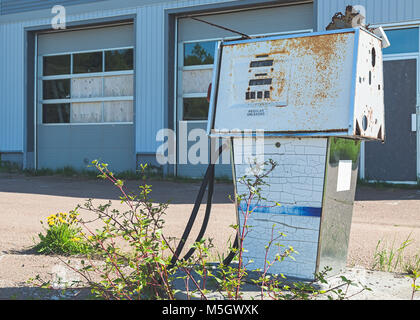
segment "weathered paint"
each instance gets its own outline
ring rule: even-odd
[[[244,215],[247,211],[251,213],[247,221],[249,228],[243,244],[245,249],[244,260],[250,269],[259,269],[264,270],[267,261],[274,261],[276,254],[281,254],[287,246],[292,246],[299,254],[293,255],[295,260],[287,259],[279,263],[274,263],[268,272],[276,274],[282,273],[288,278],[298,278],[312,281],[316,270],[322,204],[328,139],[324,138],[313,139],[279,138],[272,137],[264,139],[263,144],[264,148],[259,148],[258,138],[233,138],[233,153],[236,190],[238,195],[244,195],[238,206],[238,219],[241,231],[244,221]],[[251,201],[251,205],[247,208],[249,189],[244,181],[250,180],[252,184],[256,178],[249,172],[255,172],[255,168],[250,165],[255,157],[261,157],[261,161],[273,160],[278,164],[270,174],[263,180],[267,185],[260,186],[260,193],[265,199]],[[269,248],[266,255],[267,244],[273,242]],[[278,242],[283,248],[273,244]],[[263,170],[270,169],[268,164]],[[277,207],[276,202],[282,205]],[[259,174],[264,174],[260,169]],[[255,194],[253,199],[258,199]]]
[[[357,177],[360,148],[360,141],[333,137],[325,138],[304,138],[264,137],[262,149],[259,145],[262,141],[255,138],[233,138],[234,176],[237,192],[242,199],[237,198],[237,207],[239,226],[242,231],[246,212],[250,213],[247,219],[248,230],[244,242],[245,250],[243,256],[250,269],[264,269],[267,265],[267,261],[274,262],[277,255],[282,254],[291,245],[299,254],[292,254],[294,260],[286,259],[280,263],[275,263],[269,268],[269,273],[282,274],[289,278],[298,278],[311,281],[315,279],[315,274],[323,271],[326,266],[332,267],[329,277],[339,273],[346,265],[349,239]],[[254,184],[256,178],[254,174],[263,176],[271,165],[261,166],[262,161],[275,161],[277,165],[264,179],[265,184],[257,186],[262,199],[256,194],[250,199],[250,191],[247,180]],[[341,185],[343,177],[340,168],[342,163],[349,164],[345,186]],[[252,165],[254,158],[258,158],[259,168]],[[278,242],[280,246],[273,245]]]
[[[377,37],[361,29],[349,29],[340,31],[301,35],[297,37],[276,37],[223,43],[221,62],[219,66],[218,94],[212,98],[215,105],[215,123],[212,133],[226,135],[225,130],[264,130],[265,132],[289,134],[298,133],[302,134],[313,133],[321,136],[340,133],[345,136],[383,140],[384,125],[383,110],[383,92],[381,42]],[[372,67],[372,47],[376,48],[375,66]],[[367,127],[363,129],[361,122],[366,116],[368,120]],[[366,80],[356,85],[356,76]],[[366,76],[370,74],[371,82]],[[355,124],[359,124],[358,131]]]
[[[358,48],[358,58],[355,83],[354,104],[354,119],[352,129],[352,135],[385,141],[385,123],[384,100],[383,61],[383,58],[380,40],[366,32],[361,32]],[[363,127],[366,123],[366,128]]]

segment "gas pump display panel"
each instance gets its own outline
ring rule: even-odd
[[[221,43],[214,78],[217,88],[212,95],[209,119],[209,133],[213,136],[232,136],[232,132],[239,132],[263,130],[267,133],[274,133],[286,135],[338,136],[379,140],[385,139],[383,92],[382,39],[361,28],[296,35],[226,42]]]

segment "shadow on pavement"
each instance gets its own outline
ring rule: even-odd
[[[92,199],[120,200],[121,193],[111,182],[98,179],[69,178],[54,176],[30,177],[21,175],[11,174],[0,174],[0,192],[34,194]],[[195,182],[179,182],[151,180],[146,183],[152,186],[152,192],[151,196],[154,202],[169,202],[172,204],[193,204],[200,189],[201,181]],[[229,195],[234,195],[233,185],[228,183],[216,183],[213,199],[213,203],[230,203]],[[125,184],[128,190],[135,192],[139,191],[138,186],[142,184],[142,181],[127,180]],[[203,199],[203,204],[206,200],[206,194]]]
[[[84,199],[94,199],[119,200],[121,195],[118,189],[109,181],[81,178],[71,178],[56,176],[50,176],[32,177],[16,174],[5,174],[0,173],[0,192],[34,194],[81,198]],[[193,204],[200,189],[201,181],[193,182],[179,182],[155,180],[150,180],[146,182],[152,186],[152,199],[156,202],[169,202],[172,204]],[[356,190],[355,201],[406,200],[420,200],[420,189],[410,188],[377,187],[373,186],[359,185]],[[234,195],[233,183],[216,183],[213,199],[213,203],[231,203],[229,197]],[[129,191],[138,192],[138,186],[142,184],[142,181],[129,180],[124,183]],[[203,204],[206,200],[206,194],[203,199]]]
[[[12,287],[0,288],[0,300],[91,300],[95,299],[88,288],[72,289],[47,289],[35,287],[28,287],[22,286],[20,287]]]

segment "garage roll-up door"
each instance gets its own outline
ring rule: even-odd
[[[177,141],[179,142],[177,152],[177,175],[182,176],[202,177],[208,164],[202,162],[197,163],[197,159],[202,160],[207,159],[207,154],[211,154],[209,149],[206,155],[198,154],[203,152],[202,147],[199,152],[190,152],[196,144],[205,145],[199,141],[196,133],[206,129],[208,108],[207,95],[208,86],[211,81],[214,57],[214,52],[217,41],[228,38],[238,38],[240,35],[192,19],[180,17],[178,21],[177,102]],[[309,32],[313,30],[313,3],[305,4],[273,7],[261,9],[250,9],[233,12],[199,16],[198,18],[251,36],[287,34]],[[231,177],[231,166],[225,162],[229,162],[229,150],[222,157],[223,161],[216,165],[216,175],[220,177],[224,176]],[[192,155],[196,159],[190,159]]]
[[[133,170],[135,166],[134,139],[134,105],[134,32],[132,23],[118,26],[42,34],[38,35],[37,82],[37,168],[55,168],[72,167],[76,169],[86,169],[93,159],[98,159],[107,163],[116,171]]]

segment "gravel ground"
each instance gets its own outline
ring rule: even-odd
[[[48,177],[29,177],[21,175],[0,173],[0,299],[43,299],[47,297],[51,299],[67,298],[82,299],[86,297],[86,292],[82,291],[67,292],[63,295],[54,295],[32,287],[25,282],[38,274],[45,279],[52,279],[61,272],[68,280],[78,276],[68,271],[57,257],[50,257],[33,254],[31,248],[34,244],[38,233],[42,231],[41,220],[54,213],[70,211],[78,204],[83,204],[86,199],[93,198],[98,203],[106,203],[110,198],[116,207],[122,206],[118,200],[119,193],[111,184],[101,181],[78,178]],[[409,235],[412,242],[403,253],[410,257],[420,253],[420,190],[410,189],[378,188],[360,186],[357,190],[350,240],[348,262],[350,275],[359,277],[362,273],[365,280],[378,287],[378,291],[373,295],[364,295],[363,299],[393,298],[398,299],[409,299],[410,281],[397,274],[371,272],[367,270],[372,266],[375,249],[379,239],[388,246],[398,247]],[[200,187],[200,183],[186,183],[151,181],[153,188],[153,196],[156,201],[171,201],[166,218],[166,231],[168,235],[180,237],[188,219],[197,193]],[[211,219],[205,236],[213,239],[218,252],[226,251],[226,242],[235,235],[229,225],[236,223],[234,208],[227,195],[233,195],[233,187],[229,184],[220,183],[216,185]],[[201,208],[195,227],[192,231],[190,238],[195,238],[205,209]],[[136,186],[136,181],[130,181],[126,184],[133,190]]]

